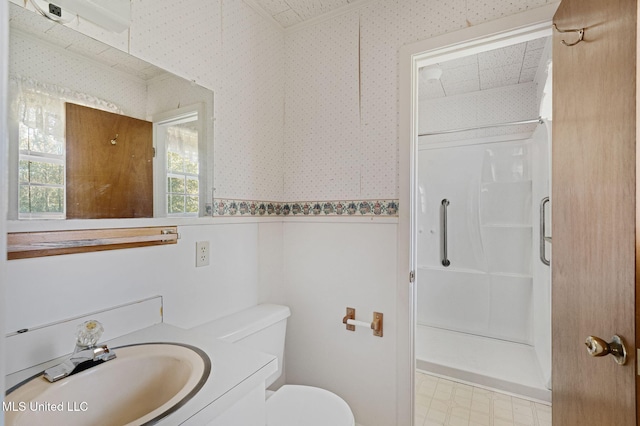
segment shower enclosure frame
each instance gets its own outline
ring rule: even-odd
[[[559,3],[553,3],[528,11],[405,46],[400,50],[399,169],[399,218],[398,227],[397,304],[398,308],[397,365],[398,376],[397,411],[397,425],[414,425],[414,383],[415,363],[416,291],[417,249],[416,245],[417,225],[417,165],[418,127],[418,71],[421,67],[523,42],[552,35],[552,20]]]

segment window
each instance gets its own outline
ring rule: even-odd
[[[10,117],[10,183],[11,193],[9,197],[10,207],[9,218],[14,219],[64,219],[66,214],[66,183],[65,102],[71,102],[116,113],[122,112],[115,104],[78,92],[52,84],[42,83],[30,78],[11,75],[9,83],[11,104]]]
[[[199,209],[199,185],[198,146],[198,130],[190,127],[190,123],[166,127],[166,142],[167,202],[167,211],[169,215],[198,215]]]
[[[18,156],[18,218],[65,218],[65,176],[64,101],[33,91],[23,92],[17,104],[19,149]]]
[[[156,202],[156,213],[172,216],[199,216],[201,203],[199,141],[202,135],[200,128],[201,124],[198,118],[200,106],[182,108],[162,114],[162,120],[155,123],[156,128],[154,137],[157,153],[157,164],[162,165],[159,169],[162,173],[156,177],[156,200],[162,200],[161,204]]]

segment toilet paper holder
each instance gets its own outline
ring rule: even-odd
[[[373,312],[373,321],[370,323],[364,321],[360,321],[355,319],[355,309],[347,307],[346,310],[346,315],[343,319],[343,324],[345,324],[348,331],[355,331],[356,326],[360,326],[369,328],[373,330],[373,335],[379,337],[383,337],[383,314],[379,312]]]

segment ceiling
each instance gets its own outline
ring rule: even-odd
[[[165,71],[139,59],[87,36],[63,25],[58,24],[20,6],[10,4],[9,22],[12,29],[34,37],[41,43],[47,43],[92,59],[109,67],[134,75],[143,80],[149,80],[165,73]]]
[[[446,62],[423,68],[420,73],[419,96],[421,100],[438,98],[534,81],[548,38],[543,38]],[[163,71],[128,55],[122,55],[118,50],[86,37],[81,37],[75,32],[54,23],[20,7],[11,7],[10,12],[10,25],[26,33],[36,34],[45,32],[48,41],[68,50],[83,54],[88,54],[109,66],[133,73],[146,80],[156,76]],[[252,0],[276,19],[284,28],[350,5],[363,0]],[[423,70],[434,67],[441,68],[443,72],[440,80],[426,80]]]
[[[534,80],[542,58],[547,38],[543,38],[438,64],[436,65],[444,71],[440,80],[427,80],[421,72],[419,95],[420,99],[432,99],[512,85],[530,82]],[[285,29],[337,10],[355,6],[369,0],[251,0],[247,1],[270,16]]]
[[[309,20],[337,9],[343,8],[353,3],[362,2],[362,0],[251,0],[255,5],[260,8],[269,15],[284,28],[287,28],[302,22]]]
[[[529,82],[533,82],[540,64],[548,37],[534,40],[441,63],[420,69],[419,92],[419,98],[422,100],[439,98]],[[442,75],[439,80],[427,79],[424,71],[430,68],[442,68]]]

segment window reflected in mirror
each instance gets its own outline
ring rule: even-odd
[[[66,215],[66,178],[65,101],[71,101],[90,106],[98,105],[108,111],[119,112],[117,107],[59,87],[53,84],[46,84],[27,78],[12,76],[10,80],[12,99],[11,106],[14,131],[12,135],[18,139],[18,199],[17,206],[19,219],[64,219]]]
[[[169,216],[198,216],[200,211],[200,164],[199,151],[200,129],[199,114],[198,110],[202,106],[194,106],[162,114],[163,119],[155,123],[156,147],[158,155],[158,163],[163,164],[164,178],[166,182],[165,193],[156,194],[164,201],[164,207],[159,207],[157,203],[155,207],[167,209],[163,213]]]
[[[18,198],[18,212],[20,218],[65,218],[65,151],[63,102],[46,94],[31,90],[24,90],[17,98],[14,107],[17,111],[18,119],[19,161]]]

